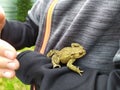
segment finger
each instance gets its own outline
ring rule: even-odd
[[[12,51],[16,51],[14,47],[12,45],[5,41],[1,39],[0,40],[0,47],[3,47],[7,49]]]
[[[5,69],[17,70],[19,67],[19,62],[15,59],[16,60],[12,60],[2,57],[0,57],[0,69],[1,69],[5,68],[3,69],[7,68]]]
[[[12,60],[13,59],[15,59],[17,54],[16,53],[16,52],[8,50],[2,47],[0,47],[0,56],[5,57]]]
[[[9,78],[13,78],[15,75],[15,71],[7,69],[0,69],[0,78],[4,78],[2,77]]]
[[[20,66],[20,65],[17,59],[13,60],[12,61],[7,63],[7,67],[12,70],[17,70]]]
[[[17,55],[17,53],[14,47],[11,47],[13,46],[8,43],[0,39],[0,56],[6,57],[10,59],[15,59]]]

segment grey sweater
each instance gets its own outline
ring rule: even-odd
[[[120,33],[120,29],[119,31],[120,25],[120,1],[118,0],[58,0],[58,1],[54,9],[52,17],[52,22],[50,36],[45,50],[45,54],[51,49],[58,49],[58,50],[66,46],[70,46],[71,43],[75,42],[79,43],[84,46],[87,51],[87,55],[81,60],[81,63],[86,63],[87,66],[91,63],[97,64],[98,62],[102,64],[108,64],[112,63],[112,60],[119,47]],[[38,0],[29,13],[30,18],[38,25],[39,25],[39,33],[36,45],[37,51],[41,48],[44,36],[45,23],[47,11],[50,5],[51,1],[49,0]],[[107,66],[104,68],[108,68]]]

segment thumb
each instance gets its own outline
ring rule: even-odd
[[[10,59],[15,59],[17,55],[17,53],[14,47],[5,41],[0,39],[0,56],[9,58]]]

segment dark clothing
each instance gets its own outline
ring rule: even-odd
[[[62,68],[57,68],[53,69],[52,67],[51,60],[45,56],[42,55],[36,52],[28,51],[26,51],[22,53],[17,57],[21,65],[21,68],[16,72],[18,77],[19,78],[23,81],[21,82],[27,83],[25,84],[35,83],[36,87],[36,90],[120,90],[120,70],[118,69],[113,68],[109,72],[104,70],[104,68],[100,68],[102,69],[102,71],[97,69],[89,68],[84,66],[80,66],[81,69],[85,71],[84,72],[81,77],[79,74],[78,74],[70,70],[65,66],[61,67]]]
[[[38,26],[35,24],[34,24],[32,20],[28,19],[27,20],[27,21],[23,23],[21,22],[14,21],[8,22],[6,19],[6,23],[4,28],[1,34],[1,38],[7,41],[17,49],[17,50],[20,49],[24,48],[26,45],[26,47],[33,46],[35,43],[38,33]]]
[[[24,83],[30,84],[35,83],[38,89],[43,90],[110,90],[109,88],[114,86],[113,90],[119,90],[119,85],[116,83],[120,80],[116,77],[120,72],[114,67],[113,59],[115,55],[119,48],[120,32],[120,0],[37,0],[30,11],[28,13],[28,17],[26,23],[14,22],[7,22],[5,27],[2,33],[2,38],[8,41],[14,45],[17,49],[22,48],[25,46],[30,46],[36,44],[35,53],[29,52],[21,56],[20,60],[21,66],[17,74],[20,80],[24,81]],[[84,57],[74,63],[84,70],[83,76],[79,76],[79,75],[69,70],[65,66],[59,69],[52,69],[51,63],[45,55],[52,49],[57,49],[59,50],[69,45],[74,42],[80,44],[86,49],[87,53]],[[41,54],[41,51],[44,46],[45,48]],[[50,16],[49,14],[50,9],[52,14]],[[46,29],[47,25],[51,29]],[[110,80],[112,80],[117,84],[111,84],[114,83]],[[40,54],[36,54],[36,52],[40,52]],[[20,72],[23,72],[22,77]],[[51,7],[53,7],[53,13]],[[51,18],[51,21],[47,19]],[[45,38],[48,34],[47,39]],[[39,31],[38,29],[39,26]]]

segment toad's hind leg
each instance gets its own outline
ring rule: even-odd
[[[82,76],[82,72],[84,72],[78,68],[80,67],[76,67],[76,66],[72,64],[75,62],[75,59],[70,59],[67,64],[67,67],[73,71],[76,72]]]
[[[60,65],[60,61],[58,57],[59,56],[54,55],[52,58],[53,69],[54,68],[60,68],[61,66]]]

